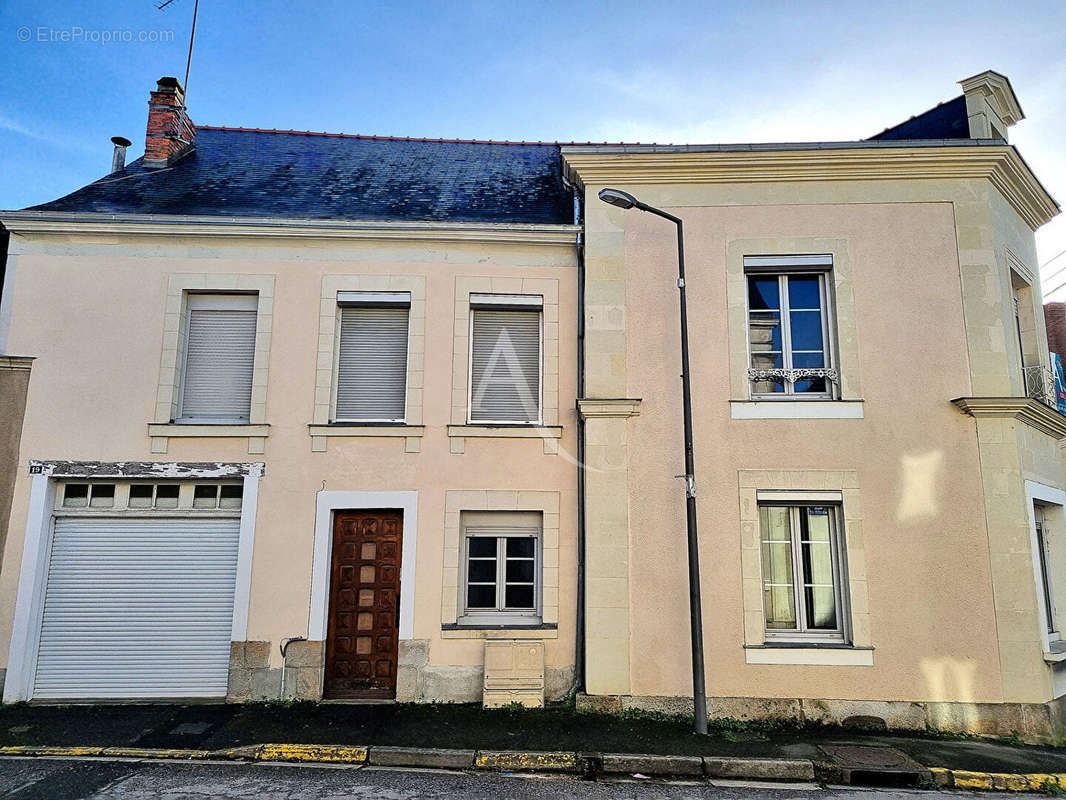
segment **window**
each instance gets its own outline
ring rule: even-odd
[[[825,504],[781,504],[760,502],[761,553],[766,639],[844,641],[846,629],[842,596],[842,560],[839,529],[840,506]]]
[[[471,294],[470,410],[469,423],[524,423],[541,424],[542,319],[543,298],[538,296]]]
[[[532,624],[540,621],[541,541],[541,518],[538,512],[463,512],[462,517],[463,536],[462,555],[462,579],[460,605],[460,622],[497,624],[510,620],[520,624]]]
[[[832,363],[827,275],[832,263],[831,256],[749,257],[744,259],[747,288],[749,362],[748,372],[752,396],[757,398],[794,397],[826,399],[833,397],[837,372]]]
[[[114,506],[115,496],[115,483],[69,483],[64,485],[62,505],[65,508],[110,508]]]
[[[257,296],[253,294],[241,295],[210,295],[190,294],[187,299],[184,354],[178,415],[178,422],[248,422],[250,413],[256,333]]]
[[[334,422],[404,422],[406,415],[407,367],[411,292],[338,292],[340,313],[335,386]]]
[[[1035,542],[1041,587],[1044,604],[1044,622],[1048,635],[1057,635],[1057,628],[1055,620],[1055,608],[1052,590],[1051,575],[1049,567],[1049,557],[1046,526],[1043,506],[1035,503],[1034,507],[1035,527]]]
[[[239,512],[242,508],[243,482],[167,482],[155,483],[135,481],[113,482],[62,482],[57,494],[55,511],[81,514],[86,512],[103,511],[110,513],[121,511],[143,512],[149,514],[159,511],[165,512],[182,511]]]

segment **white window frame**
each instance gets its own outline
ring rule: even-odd
[[[1050,567],[1050,554],[1048,550],[1045,510],[1048,506],[1043,503],[1035,502],[1033,511],[1034,517],[1033,539],[1034,557],[1038,580],[1038,590],[1041,594],[1042,604],[1042,624],[1049,642],[1060,641],[1061,633],[1058,629],[1054,585],[1051,580]]]
[[[827,388],[825,392],[795,392],[794,381],[784,379],[785,392],[754,392],[754,380],[748,376],[748,395],[753,400],[820,401],[837,399],[839,395],[839,379],[833,333],[835,326],[833,307],[832,280],[833,261],[831,255],[810,256],[745,256],[743,260],[744,268],[745,335],[747,369],[752,370],[751,313],[749,279],[754,276],[776,277],[778,281],[782,358],[782,370],[792,369],[791,322],[786,279],[793,277],[817,277],[819,282],[824,369],[833,376],[824,378]]]
[[[515,295],[471,293],[468,326],[467,381],[467,425],[491,425],[542,426],[544,417],[544,322],[543,295]],[[539,374],[537,403],[538,407],[536,420],[501,420],[474,419],[472,415],[473,379],[474,323],[478,310],[487,311],[534,311],[538,313],[538,370]]]
[[[797,623],[796,629],[769,628],[766,620],[765,597],[765,582],[760,571],[760,584],[763,601],[763,622],[765,641],[769,643],[785,642],[814,644],[821,643],[847,644],[851,642],[850,611],[847,588],[846,541],[843,525],[843,509],[839,492],[809,492],[799,493],[775,492],[758,492],[758,504],[760,511],[764,507],[787,507],[789,511],[789,524],[792,550],[793,594]],[[833,630],[811,629],[806,626],[807,614],[803,575],[803,551],[801,538],[800,509],[813,506],[830,508],[829,522],[835,599],[837,614],[837,628]],[[759,534],[761,563],[764,532],[760,523]]]
[[[380,424],[384,423],[407,424],[412,330],[412,295],[411,291],[387,292],[337,291],[337,311],[334,335],[333,374],[330,402],[329,417],[331,423],[359,425],[364,424]],[[408,314],[408,325],[404,358],[404,414],[398,418],[338,418],[337,413],[337,401],[340,385],[339,369],[341,354],[341,335],[342,313],[345,307],[384,308],[406,307]]]
[[[1041,584],[1042,578],[1040,561],[1037,550],[1036,519],[1036,506],[1042,506],[1045,524],[1045,536],[1047,531],[1046,524],[1049,517],[1054,519],[1052,530],[1054,536],[1059,536],[1066,523],[1066,491],[1034,481],[1025,480],[1026,503],[1030,542],[1030,553],[1033,572],[1033,585],[1036,607],[1035,621],[1038,626],[1036,632],[1044,647],[1045,654],[1049,651],[1052,644],[1062,640],[1061,626],[1058,622],[1056,610],[1052,608],[1050,614],[1046,608]],[[1056,631],[1049,634],[1047,621],[1049,615],[1056,619]],[[1062,559],[1056,559],[1055,563],[1050,565],[1049,574],[1054,575],[1053,570]],[[1054,581],[1050,587],[1053,600],[1056,594]]]
[[[256,365],[255,352],[259,329],[259,294],[255,292],[238,293],[214,292],[197,293],[189,292],[185,299],[183,345],[182,360],[178,383],[177,412],[174,424],[215,425],[250,424],[254,399],[254,371]],[[220,417],[185,417],[183,408],[191,326],[192,310],[228,310],[251,311],[256,313],[256,334],[253,338],[253,379],[248,414],[244,416]]]
[[[544,581],[543,572],[543,527],[471,524],[463,526],[460,551],[459,610],[457,621],[458,625],[532,625],[541,623]],[[530,609],[508,609],[504,607],[506,586],[506,541],[511,538],[532,538],[534,542],[534,606]],[[492,538],[496,540],[496,585],[497,601],[495,609],[468,609],[469,543],[472,538]]]

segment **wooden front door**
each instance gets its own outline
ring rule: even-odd
[[[402,525],[402,511],[344,511],[335,513],[330,588],[330,604],[326,651],[324,698],[394,698],[396,689]]]

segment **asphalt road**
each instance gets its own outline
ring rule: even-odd
[[[0,796],[14,800],[205,800],[212,798],[251,800],[371,800],[411,800],[443,798],[533,800],[562,797],[586,798],[590,800],[674,800],[704,798],[748,800],[831,800],[844,797],[881,798],[888,800],[932,800],[950,793],[891,790],[820,789],[812,784],[772,787],[756,784],[733,785],[633,780],[590,783],[572,777],[475,774],[399,769],[224,763],[184,763],[88,759],[4,758],[0,760]]]

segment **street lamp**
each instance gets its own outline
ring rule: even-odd
[[[706,734],[708,726],[707,720],[698,542],[694,468],[688,333],[682,220],[666,212],[643,203],[630,194],[616,189],[603,188],[598,195],[601,201],[623,209],[634,208],[657,215],[674,223],[677,228],[678,272],[678,286],[680,298],[681,345],[685,475],[685,481],[690,604],[691,646],[695,725],[695,733]]]

